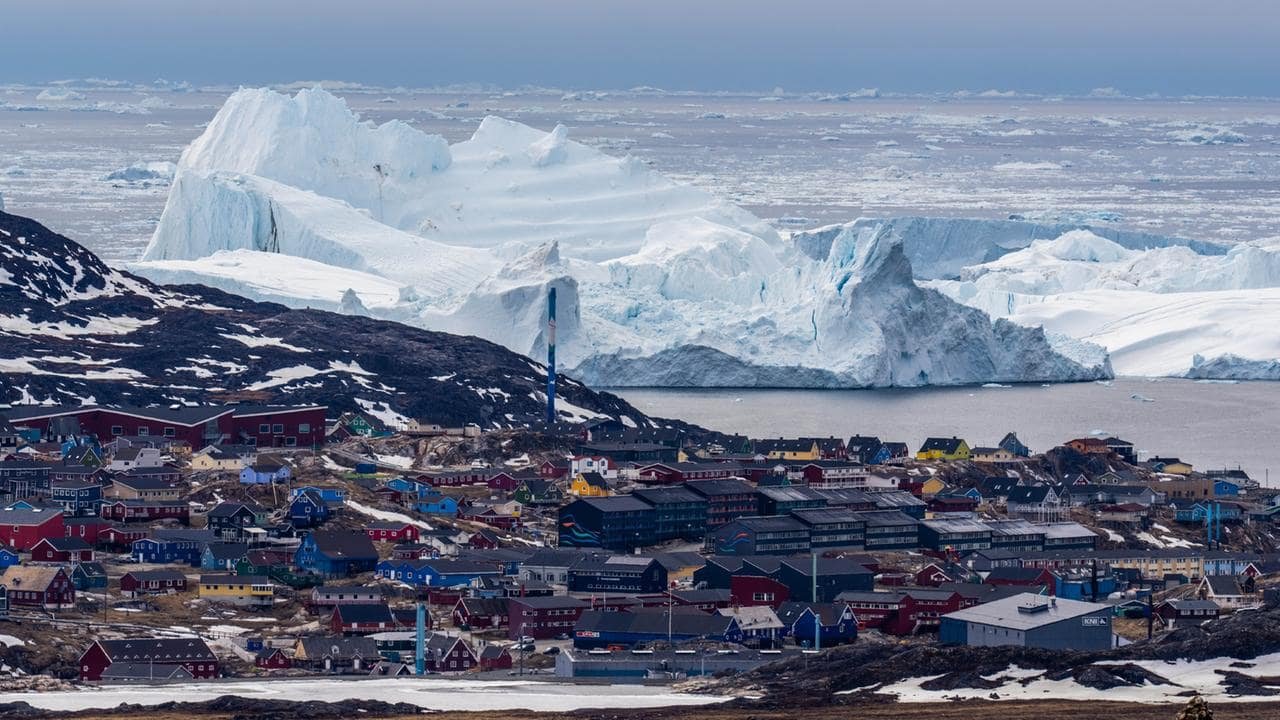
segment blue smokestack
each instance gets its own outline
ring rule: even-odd
[[[548,301],[547,354],[547,387],[546,394],[547,398],[546,421],[549,426],[553,426],[556,421],[555,399],[556,389],[556,367],[555,356],[556,334],[556,289],[552,286],[549,290]]]
[[[418,675],[425,675],[425,636],[426,614],[425,605],[421,602],[417,604],[416,629],[415,672]]]

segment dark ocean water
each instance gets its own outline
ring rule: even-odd
[[[928,436],[961,436],[972,445],[993,445],[1012,430],[1037,453],[1075,437],[1093,434],[1117,435],[1133,442],[1143,458],[1153,455],[1179,457],[1200,469],[1241,467],[1262,483],[1271,469],[1280,469],[1280,382],[1213,383],[1168,379],[1125,379],[1104,383],[878,390],[626,389],[613,390],[648,414],[679,418],[719,431],[747,434],[754,437],[878,435],[883,440],[905,441],[914,449]]]

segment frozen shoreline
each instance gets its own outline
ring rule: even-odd
[[[25,702],[40,709],[66,711],[113,708],[123,703],[153,705],[176,701],[201,702],[228,695],[251,699],[338,702],[346,700],[374,700],[392,703],[402,702],[437,711],[500,711],[509,710],[564,711],[592,708],[640,708],[707,705],[722,702],[729,698],[691,695],[673,692],[666,688],[635,685],[582,685],[554,682],[507,680],[484,681],[426,678],[348,679],[327,677],[323,678],[202,682],[151,685],[117,685],[66,691],[0,694],[0,703]]]

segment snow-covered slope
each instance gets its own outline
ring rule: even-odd
[[[789,242],[744,210],[655,173],[633,158],[612,158],[571,140],[564,126],[545,132],[493,117],[485,119],[470,139],[452,146],[401,123],[362,123],[341,100],[317,89],[289,97],[262,89],[235,92],[201,137],[184,152],[163,216],[137,272],[159,280],[198,282],[296,306],[312,305],[410,322],[427,328],[478,335],[520,352],[542,356],[546,291],[558,288],[558,351],[562,365],[591,383],[609,385],[762,385],[842,387],[1088,379],[1110,375],[1104,352],[1081,343],[1048,338],[1039,330],[996,322],[912,281],[911,247],[891,224],[866,224],[819,241]]]
[[[1201,378],[1280,379],[1280,333],[1273,319],[1280,316],[1280,242],[1269,240],[1241,244],[1220,255],[1199,254],[1189,247],[1170,246],[1144,250],[1129,249],[1088,231],[1076,230],[1050,240],[1040,240],[998,259],[963,269],[959,280],[935,281],[932,286],[960,301],[996,316],[1096,343],[1109,349],[1116,372],[1123,375],[1188,375]]]

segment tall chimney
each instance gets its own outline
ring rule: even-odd
[[[555,402],[556,380],[555,347],[556,343],[556,287],[550,287],[548,297],[547,353],[547,387],[546,394],[547,398],[546,421],[549,427],[555,426],[556,418]]]
[[[425,675],[425,636],[426,614],[425,604],[418,602],[416,609],[416,632],[415,663],[415,674],[420,675]]]

